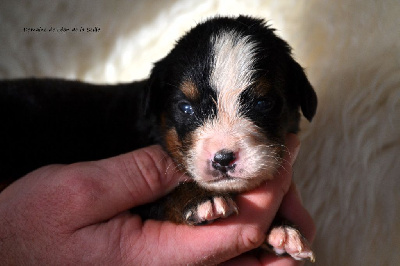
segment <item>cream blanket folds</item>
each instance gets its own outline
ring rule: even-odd
[[[400,265],[400,3],[396,1],[353,1],[349,0],[327,1],[308,0],[274,1],[239,0],[231,1],[218,0],[112,1],[103,0],[97,1],[15,1],[7,0],[0,3],[0,78],[11,78],[33,76],[42,77],[46,76],[70,78],[99,83],[105,82],[110,83],[135,80],[147,77],[154,62],[166,55],[180,36],[198,22],[217,14],[229,15],[246,14],[265,18],[293,48],[295,57],[305,68],[319,98],[319,106],[313,123],[303,122],[301,135],[302,145],[300,154],[295,166],[295,179],[303,198],[304,203],[315,219],[317,227],[317,235],[314,245],[318,265]]]

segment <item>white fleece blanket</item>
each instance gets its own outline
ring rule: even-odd
[[[314,121],[310,124],[304,120],[301,133],[302,147],[295,168],[295,178],[303,197],[304,203],[315,219],[317,226],[317,235],[314,245],[317,256],[317,265],[400,265],[400,25],[400,5],[398,1],[354,1],[348,0],[326,1],[309,0],[299,1],[214,0],[114,1],[37,1],[0,1],[0,78],[10,78],[32,76],[53,76],[79,79],[94,82],[114,82],[129,81],[147,77],[153,63],[164,56],[183,33],[204,19],[215,14],[234,15],[241,13],[265,18],[277,29],[277,33],[292,45],[296,59],[304,66],[319,96],[319,108]]]

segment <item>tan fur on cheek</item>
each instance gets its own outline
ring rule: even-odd
[[[178,165],[179,168],[182,168],[183,163],[184,163],[182,151],[182,145],[180,141],[179,140],[178,135],[175,129],[176,128],[171,128],[167,129],[166,126],[166,114],[162,112],[161,117],[161,127],[163,132],[165,132],[164,135],[164,141],[166,148],[170,155],[173,159]]]
[[[185,167],[186,165],[184,158],[184,156],[182,150],[182,143],[179,141],[177,131],[173,128],[166,130],[165,137],[165,142],[166,148],[169,153],[179,168]]]

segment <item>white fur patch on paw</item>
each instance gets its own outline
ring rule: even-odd
[[[224,218],[229,216],[234,213],[238,214],[238,209],[234,201],[229,197],[217,196],[209,200],[204,201],[191,208],[186,212],[185,217],[186,221],[190,224],[195,224],[208,223],[220,218]]]
[[[272,229],[267,237],[266,241],[272,248],[275,253],[279,255],[287,254],[297,260],[303,260],[307,259],[311,261],[311,262],[315,262],[315,257],[308,242],[301,234],[298,230],[292,227],[288,226],[277,226]]]

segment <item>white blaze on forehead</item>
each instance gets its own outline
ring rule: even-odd
[[[253,84],[252,76],[254,69],[255,53],[256,43],[250,41],[249,36],[244,36],[238,32],[234,31],[229,31],[220,33],[212,38],[211,40],[213,47],[213,56],[214,60],[211,73],[211,85],[214,90],[216,90],[218,97],[218,111],[224,113],[223,115],[236,115],[238,111],[238,102],[240,93]]]

